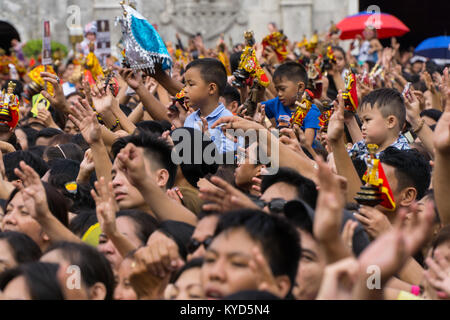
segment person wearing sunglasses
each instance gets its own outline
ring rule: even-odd
[[[187,246],[187,261],[190,261],[195,258],[199,258],[204,257],[205,251],[212,241],[213,236],[219,219],[219,215],[217,212],[213,212],[203,211],[199,217],[199,219],[191,238]]]
[[[277,173],[273,175],[264,175],[261,184],[261,191],[262,195],[257,203],[261,207],[264,201],[265,204],[262,208],[267,211],[272,211],[266,206],[270,205],[274,209],[280,210],[283,204],[283,200],[288,201],[296,199],[301,199],[307,203],[311,208],[315,208],[317,197],[318,195],[315,183],[311,180],[303,176],[294,170],[286,167],[280,167]]]

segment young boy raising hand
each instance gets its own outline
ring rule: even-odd
[[[373,91],[365,96],[358,110],[358,114],[362,122],[362,132],[363,140],[355,143],[349,153],[352,158],[356,157],[362,160],[368,153],[367,144],[375,144],[379,146],[377,156],[388,147],[391,146],[401,150],[405,150],[410,149],[408,141],[401,133],[406,120],[406,110],[404,105],[404,101],[401,95],[397,90],[388,88],[382,88]]]
[[[227,138],[223,133],[220,128],[209,129],[219,118],[233,115],[221,102],[219,105],[219,99],[225,89],[227,82],[227,76],[226,71],[222,63],[218,60],[209,58],[199,59],[193,61],[186,66],[185,76],[185,103],[196,111],[189,115],[186,119],[184,125],[186,127],[191,127],[201,131],[204,125],[204,118],[206,121],[211,139],[216,145],[220,153],[224,153],[235,150],[235,143]]]
[[[293,62],[288,62],[279,66],[275,71],[273,76],[273,80],[277,93],[277,97],[273,99],[261,103],[265,108],[266,115],[270,120],[274,126],[279,127],[289,122],[296,109],[295,103],[299,97],[301,98],[305,89],[308,80],[305,68],[300,64]],[[317,130],[320,129],[319,122],[320,111],[314,103],[304,119],[302,129],[305,133],[306,141],[309,146],[313,145],[314,140]]]

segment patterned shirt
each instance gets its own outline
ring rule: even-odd
[[[354,144],[350,151],[349,150],[349,154],[352,159],[356,158],[362,160],[364,160],[367,154],[368,156],[369,152],[366,145],[365,140],[361,140]],[[406,150],[411,149],[407,139],[401,134],[400,134],[399,138],[392,144],[390,146],[394,147],[400,150]],[[380,155],[383,151],[381,151],[376,154],[377,159]]]

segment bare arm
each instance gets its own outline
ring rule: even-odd
[[[219,125],[224,124],[221,130],[232,129],[242,129],[244,132],[248,130],[256,130],[260,136],[259,142],[261,147],[268,153],[266,153],[270,158],[272,163],[272,167],[277,165],[289,167],[297,171],[304,176],[314,181],[316,177],[314,164],[310,159],[300,155],[289,147],[280,142],[279,139],[262,125],[258,123],[235,116],[231,116],[227,117],[223,117],[216,121],[211,127],[213,129]]]
[[[326,164],[321,161],[318,161],[319,170],[317,171],[319,186],[320,186],[319,193],[313,226],[314,230],[314,235],[321,247],[325,252],[327,264],[330,264],[351,256],[352,252],[344,245],[343,240],[340,234],[340,230],[342,223],[342,214],[345,203],[343,192],[337,179]]]
[[[160,120],[165,120],[170,121],[167,115],[167,110],[163,104],[150,93],[145,86],[139,73],[135,73],[130,69],[124,69],[120,68],[119,71],[120,75],[125,79],[130,87],[134,89],[139,96],[144,106],[153,119]]]
[[[162,70],[161,66],[156,66],[155,69],[155,73],[154,77],[167,91],[170,95],[174,96],[179,92],[180,92],[183,87],[182,83],[175,80],[169,76],[166,72]]]
[[[117,156],[119,169],[125,173],[129,181],[136,186],[143,195],[146,202],[159,221],[171,220],[180,221],[193,225],[195,225],[197,221],[196,215],[179,203],[171,200],[161,188],[146,175],[144,165],[142,151],[137,148],[132,144],[128,144]]]
[[[327,133],[328,141],[332,150],[335,163],[338,174],[345,177],[348,182],[347,202],[353,202],[353,200],[360,188],[362,184],[358,174],[355,169],[352,161],[347,152],[344,141],[344,109],[341,91],[338,97],[339,104],[335,105],[336,109],[330,119]]]
[[[355,117],[354,115],[348,116],[344,115],[345,119],[346,120],[344,120],[351,137],[353,143],[355,143],[362,140],[363,138],[362,134]]]
[[[403,267],[400,271],[398,275],[400,280],[402,280],[408,283],[415,285],[420,285],[423,277],[423,274],[424,270],[418,262],[413,258],[409,258],[405,265]]]
[[[104,176],[107,182],[111,181],[111,173],[112,165],[105,145],[101,136],[101,130],[102,126],[99,124],[95,114],[85,99],[81,103],[76,103],[77,108],[71,107],[73,115],[69,116],[70,120],[79,128],[84,138],[89,145],[90,146],[97,176],[101,177]]]
[[[134,123],[127,117],[121,109],[117,100],[113,100],[113,102],[111,108],[112,112],[114,115],[119,121],[121,128],[127,132],[127,133],[131,134],[135,131],[136,127]]]
[[[113,197],[113,192],[112,183],[107,183],[103,176],[97,181],[95,183],[95,191],[91,189],[91,194],[96,203],[96,214],[102,230],[113,243],[123,258],[130,252],[138,248],[132,242],[117,230],[116,225],[116,214],[119,210],[117,203]]]

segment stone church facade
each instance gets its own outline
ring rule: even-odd
[[[152,23],[157,25],[160,33],[165,41],[175,41],[175,34],[179,33],[184,40],[191,35],[201,32],[207,44],[212,45],[221,33],[225,33],[225,40],[229,43],[231,37],[232,43],[242,42],[243,32],[248,29],[254,30],[256,39],[260,39],[268,33],[267,26],[268,22],[275,22],[291,40],[300,40],[304,34],[309,37],[315,30],[324,31],[328,29],[331,20],[336,22],[348,15],[358,12],[358,0],[352,0],[135,0],[137,9]],[[69,30],[67,25],[71,18],[70,11],[75,6],[79,7],[81,23],[83,26],[90,21],[100,19],[108,19],[112,27],[112,45],[116,44],[120,37],[120,30],[119,26],[114,27],[115,17],[121,14],[121,8],[118,0],[0,0],[0,21],[4,21],[12,25],[18,32],[23,43],[30,39],[41,38],[42,34],[42,23],[44,19],[51,21],[52,38],[64,44],[69,45]]]

